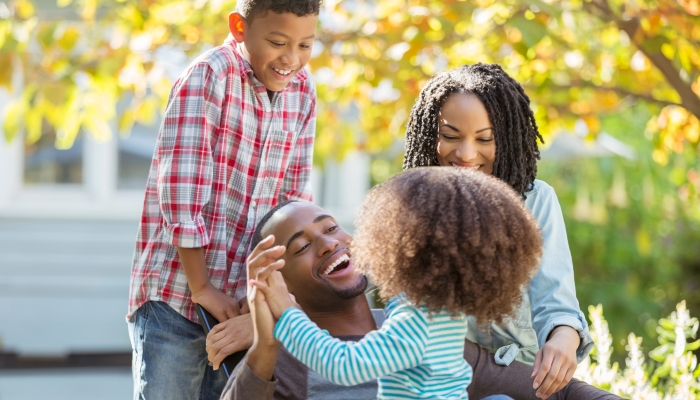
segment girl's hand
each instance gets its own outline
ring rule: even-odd
[[[557,326],[550,334],[549,338],[543,347],[537,353],[531,377],[534,378],[533,388],[537,390],[536,394],[538,398],[546,399],[566,386],[571,379],[577,367],[577,362],[576,351],[580,343],[580,338],[576,330],[568,326]]]
[[[253,282],[261,275],[265,277],[269,276],[269,273],[278,269],[284,266],[284,260],[277,259],[284,254],[285,246],[278,246],[272,247],[275,238],[271,235],[261,241],[251,253],[247,260],[247,277],[248,281],[247,292],[247,306],[249,307],[252,317],[254,332],[253,338],[254,346],[261,347],[269,347],[273,348],[279,346],[278,342],[274,339],[273,334],[275,323],[273,316],[266,301],[265,296],[262,292],[253,286]]]
[[[265,271],[261,271],[257,279],[253,283],[255,289],[263,292],[267,303],[275,319],[278,320],[285,311],[290,308],[297,307],[295,300],[289,292],[280,271],[269,269]]]

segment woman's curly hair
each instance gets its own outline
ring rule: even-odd
[[[538,169],[536,163],[540,158],[537,141],[544,143],[539,131],[530,105],[530,101],[521,85],[507,74],[498,64],[479,64],[467,65],[435,75],[422,90],[412,109],[407,126],[403,169],[437,165],[438,114],[446,99],[451,95],[457,93],[468,93],[477,96],[485,106],[492,126],[496,143],[496,155],[492,174],[507,183],[524,198],[527,191],[531,190]]]
[[[542,244],[541,236],[534,220],[512,188],[501,181],[483,173],[462,168],[417,168],[397,175],[372,189],[366,198],[359,212],[351,252],[355,265],[379,287],[381,297],[387,299],[403,293],[415,304],[422,304],[432,311],[439,311],[444,308],[453,313],[462,312],[476,317],[479,322],[492,321],[500,322],[506,316],[512,315],[522,296],[522,286],[530,280],[538,265]]]

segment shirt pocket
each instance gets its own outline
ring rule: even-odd
[[[286,130],[272,130],[265,141],[262,157],[264,164],[264,177],[278,180],[277,187],[281,184],[281,180],[285,173],[291,157],[295,150],[295,132]]]

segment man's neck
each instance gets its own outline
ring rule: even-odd
[[[372,331],[378,329],[366,298],[363,294],[353,299],[339,301],[339,306],[331,310],[305,310],[310,319],[322,329],[327,330],[331,336],[363,336]]]

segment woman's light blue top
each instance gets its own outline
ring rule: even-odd
[[[570,326],[578,332],[581,339],[577,352],[578,363],[588,355],[593,345],[586,320],[580,309],[575,290],[573,266],[561,209],[556,195],[552,187],[540,180],[535,180],[533,189],[526,193],[525,205],[532,213],[542,234],[544,249],[538,272],[531,280],[523,295],[523,301],[514,319],[510,319],[499,325],[495,324],[478,326],[474,318],[469,317],[469,328],[467,339],[496,353],[496,362],[507,366],[513,359],[532,364],[538,350],[546,341],[552,330],[559,325]]]
[[[417,307],[397,296],[388,303],[386,309],[388,317],[379,330],[373,331],[357,342],[343,342],[330,336],[327,331],[322,330],[301,311],[293,307],[285,311],[276,325],[274,335],[292,355],[317,373],[336,384],[350,386],[378,378],[378,399],[468,399],[466,388],[472,380],[472,370],[463,357],[465,336],[467,328],[466,316],[462,315],[453,316],[446,312],[429,314],[425,307]]]

